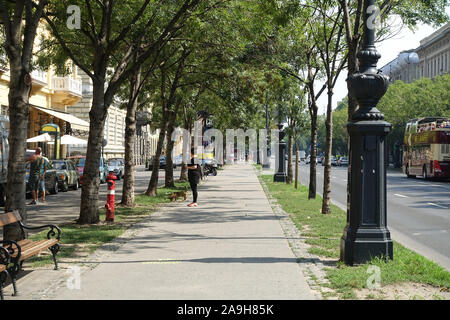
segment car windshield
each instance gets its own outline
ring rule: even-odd
[[[85,165],[85,160],[86,160],[85,158],[81,158],[81,160],[80,158],[77,164],[77,167],[84,167]]]
[[[120,161],[116,160],[109,160],[108,162],[108,166],[120,166]]]
[[[53,162],[52,165],[54,169],[59,170],[66,170],[67,168],[66,164],[63,162]]]

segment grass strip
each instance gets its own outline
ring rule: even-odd
[[[450,273],[444,268],[394,241],[394,259],[387,261],[380,259],[375,259],[364,265],[349,267],[339,261],[340,241],[346,222],[346,213],[336,206],[332,205],[331,214],[325,215],[321,213],[322,199],[319,195],[316,199],[308,200],[308,188],[302,185],[297,189],[291,184],[273,182],[273,175],[260,175],[259,179],[266,185],[272,197],[276,199],[285,212],[289,214],[293,222],[306,238],[306,243],[311,245],[309,252],[320,257],[336,259],[336,267],[327,268],[327,277],[331,287],[339,293],[341,298],[356,299],[355,289],[367,288],[367,281],[370,276],[368,272],[369,266],[374,265],[379,267],[381,272],[381,286],[405,282],[410,282],[426,284],[446,290],[450,289]]]
[[[104,208],[99,210],[100,216],[100,223],[89,225],[78,225],[75,221],[59,226],[61,230],[61,240],[60,238],[61,249],[57,256],[59,261],[63,262],[68,259],[76,257],[82,251],[86,254],[91,253],[104,244],[111,241],[121,235],[128,228],[133,224],[138,222],[151,215],[160,205],[171,202],[167,195],[179,191],[189,186],[189,182],[175,182],[175,188],[158,187],[158,195],[155,197],[149,197],[144,194],[136,195],[135,200],[136,205],[133,207],[122,207],[116,205],[114,222],[105,223],[106,212]],[[39,256],[33,257],[27,260],[34,268],[43,266],[54,263],[50,253],[45,251]],[[30,236],[30,239],[34,241],[46,239],[48,230]]]

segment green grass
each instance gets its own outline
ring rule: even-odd
[[[74,222],[68,223],[60,226],[61,232],[61,240],[60,238],[61,249],[58,255],[58,261],[73,257],[78,253],[74,246],[91,253],[104,244],[111,241],[121,235],[130,225],[139,221],[152,214],[160,205],[170,202],[169,195],[174,192],[182,190],[190,184],[187,182],[175,182],[175,188],[158,188],[158,195],[155,197],[149,197],[145,195],[136,195],[135,200],[136,206],[131,208],[116,206],[114,223],[102,223],[105,221],[106,213],[104,208],[99,210],[100,218],[100,223],[91,225],[78,225]],[[45,254],[46,255],[36,256],[26,260],[31,263],[33,267],[38,267],[53,263],[51,255]],[[35,241],[46,238],[47,230],[31,236],[30,239]]]
[[[262,175],[258,177],[266,184],[270,194],[276,199],[285,212],[289,214],[293,222],[306,238],[306,243],[311,245],[309,252],[320,257],[336,259],[338,266],[325,269],[331,287],[337,291],[342,299],[356,299],[354,289],[366,288],[366,281],[371,276],[367,272],[369,265],[379,266],[381,273],[381,286],[404,282],[422,283],[442,288],[450,288],[450,273],[435,263],[395,242],[394,243],[394,259],[387,261],[380,259],[374,259],[368,264],[351,267],[339,262],[340,246],[340,241],[346,222],[346,212],[335,206],[331,208],[332,213],[324,216],[321,212],[322,199],[318,195],[316,199],[308,200],[308,188],[302,185],[296,190],[293,185],[273,182],[273,175]]]

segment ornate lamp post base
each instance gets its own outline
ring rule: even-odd
[[[279,130],[279,141],[276,146],[276,150],[278,150],[277,158],[276,160],[275,167],[277,171],[274,176],[274,182],[286,182],[287,178],[286,169],[286,163],[285,159],[286,151],[287,147],[285,142],[283,142],[283,139],[285,135],[286,134],[282,131],[283,125],[279,124],[278,126]]]
[[[359,121],[348,124],[347,128],[350,136],[351,146],[350,154],[351,172],[351,180],[349,217],[341,239],[341,260],[349,265],[366,263],[374,257],[382,257],[393,259],[393,245],[386,222],[386,178],[385,155],[385,137],[391,130],[391,124],[379,119],[378,121]]]

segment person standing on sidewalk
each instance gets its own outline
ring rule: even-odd
[[[41,178],[40,182],[42,193],[42,203],[46,203],[45,196],[46,196],[45,179],[46,172],[49,161],[47,157],[43,156],[42,155],[43,161],[43,163],[41,167]]]
[[[191,158],[190,165],[187,166],[188,172],[188,178],[192,192],[193,192],[193,202],[187,206],[192,207],[198,207],[197,201],[198,195],[197,187],[199,183],[201,176],[201,169],[199,165],[200,164],[196,164],[197,161],[196,161],[194,149],[193,147],[191,150]]]
[[[33,201],[29,204],[32,205],[37,204],[38,201],[39,189],[41,178],[41,169],[43,165],[44,161],[43,157],[41,156],[41,152],[42,152],[40,147],[35,149],[35,154],[30,156],[26,161],[27,164],[30,163],[29,183],[32,195]]]

